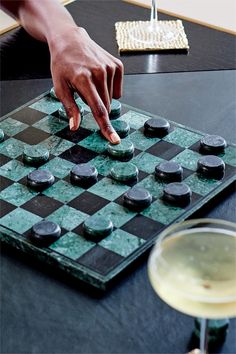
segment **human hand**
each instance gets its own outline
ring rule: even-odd
[[[123,68],[121,61],[117,59],[103,49],[90,38],[86,31],[82,28],[74,26],[70,26],[61,33],[52,38],[49,45],[51,56],[51,69],[54,85],[56,95],[63,104],[69,119],[70,129],[74,131],[78,129],[81,119],[79,110],[74,99],[74,92],[77,92],[82,99],[89,105],[102,133],[111,143],[116,144],[121,141],[111,124],[109,119],[110,105],[112,98],[120,98],[122,94]]]

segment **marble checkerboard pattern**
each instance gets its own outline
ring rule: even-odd
[[[230,144],[220,156],[226,164],[226,171],[223,180],[206,179],[199,176],[196,172],[197,162],[200,156],[198,143],[204,134],[172,122],[169,134],[162,139],[145,137],[143,133],[143,125],[152,115],[123,104],[121,114],[117,119],[125,121],[131,126],[129,137],[136,149],[132,161],[139,169],[139,179],[137,184],[149,190],[153,197],[152,205],[140,213],[130,211],[123,206],[123,194],[131,187],[112,180],[109,175],[110,169],[117,162],[106,155],[107,141],[101,136],[97,125],[88,107],[84,104],[85,112],[80,129],[74,133],[70,132],[66,121],[59,118],[58,110],[62,105],[47,93],[4,117],[0,124],[5,134],[5,139],[0,145],[1,168],[0,172],[1,180],[1,201],[0,236],[2,240],[27,253],[69,273],[75,277],[103,290],[134,261],[153,245],[161,231],[171,224],[186,219],[235,180],[236,174],[236,147]],[[193,193],[191,204],[184,208],[174,207],[162,201],[164,184],[156,181],[153,173],[156,165],[165,160],[172,160],[181,164],[184,170],[184,182],[188,184]],[[22,161],[23,147],[27,145],[42,144],[50,150],[50,160],[39,169],[49,169],[56,178],[54,185],[39,194],[26,186],[26,175],[35,168],[24,165]],[[62,237],[48,247],[38,248],[29,241],[28,236],[33,225],[43,219],[52,220],[62,227]],[[97,243],[86,240],[83,236],[82,223],[90,216],[95,214],[110,216],[115,228],[111,235]],[[99,175],[98,182],[90,188],[85,189],[72,185],[69,178],[70,171],[74,165],[81,163],[90,163],[97,168]]]

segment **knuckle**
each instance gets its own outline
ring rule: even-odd
[[[89,73],[88,71],[83,69],[80,69],[76,71],[75,72],[73,76],[72,82],[73,84],[77,84],[78,82],[82,84],[84,84],[88,82],[89,78]]]
[[[114,131],[113,130],[113,129],[110,123],[106,121],[104,123],[103,121],[102,127],[104,132],[108,133],[109,134]]]
[[[107,112],[104,106],[100,104],[96,105],[93,113],[95,117],[96,116],[99,119],[101,119],[105,117],[107,113]]]
[[[94,68],[93,69],[93,73],[96,77],[103,78],[106,76],[106,67],[102,65],[98,66]]]
[[[116,63],[117,69],[123,73],[124,69],[123,63],[119,60],[117,60]]]

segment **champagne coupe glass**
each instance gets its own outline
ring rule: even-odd
[[[163,22],[158,20],[157,4],[157,0],[152,0],[151,12],[150,21],[140,21],[129,31],[129,35],[134,41],[144,45],[144,46],[149,47],[155,46],[155,44],[163,43],[167,43],[173,41],[179,35],[177,31],[172,27],[168,24],[168,20]]]
[[[171,226],[162,232],[151,253],[148,262],[148,275],[153,288],[163,301],[175,309],[181,312],[192,316],[201,318],[200,345],[201,354],[207,353],[207,319],[218,319],[236,316],[236,224],[222,220],[210,219],[196,219],[176,224]]]

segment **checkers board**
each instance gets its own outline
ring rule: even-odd
[[[70,132],[67,121],[59,117],[58,111],[61,107],[61,103],[46,93],[2,118],[0,125],[5,134],[5,140],[0,143],[1,170],[1,203],[0,234],[1,240],[47,263],[65,271],[75,277],[97,288],[104,289],[132,263],[140,257],[155,241],[161,231],[171,224],[189,217],[229,185],[236,179],[236,146],[229,143],[224,152],[219,155],[225,163],[226,167],[224,177],[220,180],[203,178],[196,172],[197,162],[201,155],[199,151],[200,140],[205,134],[170,121],[170,133],[163,138],[147,138],[143,133],[144,123],[153,115],[123,104],[121,114],[116,119],[129,123],[131,129],[128,138],[133,142],[135,149],[131,162],[139,168],[139,178],[136,185],[146,188],[153,196],[152,205],[140,212],[130,211],[123,206],[123,196],[131,187],[113,180],[110,176],[110,171],[116,162],[106,154],[107,141],[100,135],[98,127],[88,107],[80,101],[85,111],[80,129],[76,132]],[[172,206],[162,200],[164,183],[156,180],[154,176],[155,166],[164,161],[175,161],[182,165],[184,173],[184,181],[192,190],[191,203],[186,207]],[[40,193],[29,189],[26,184],[26,176],[36,168],[23,164],[22,155],[25,145],[41,144],[50,151],[49,161],[38,168],[47,169],[55,176],[55,182],[52,186]],[[31,243],[29,236],[32,226],[43,219],[58,223],[62,230],[61,237],[49,246],[40,248]],[[88,217],[95,214],[108,217],[113,221],[114,231],[108,236],[97,243],[84,239],[82,225]],[[69,176],[72,168],[78,163],[89,163],[98,169],[98,182],[91,187],[86,189],[71,184]]]

